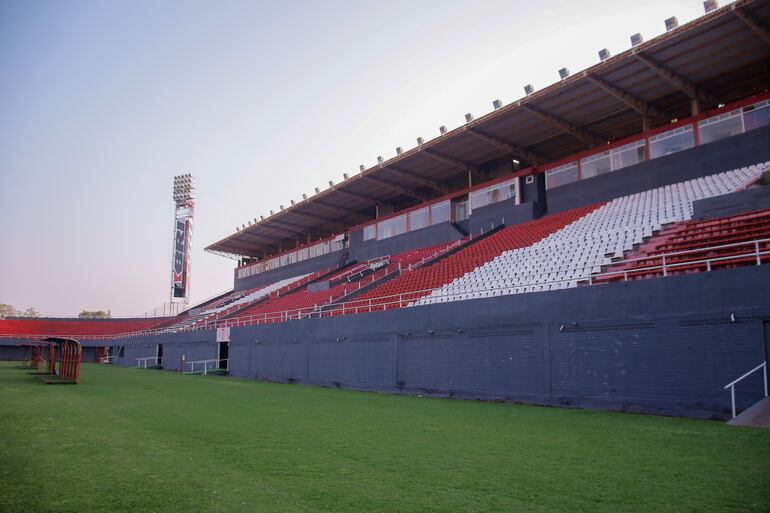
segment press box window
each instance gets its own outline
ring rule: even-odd
[[[692,125],[688,125],[653,136],[649,138],[650,158],[655,158],[667,155],[694,147],[694,135]]]
[[[546,171],[546,186],[548,190],[563,185],[577,181],[579,177],[578,168],[578,162],[572,162]]]

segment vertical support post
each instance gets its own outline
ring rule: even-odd
[[[760,251],[759,246],[759,242],[757,241],[754,242],[755,247],[756,257],[756,265],[761,265]]]
[[[731,392],[732,412],[732,418],[735,418],[736,416],[735,394],[734,386],[733,384],[731,387]]]
[[[663,275],[664,277],[667,276],[666,260],[666,256],[665,253],[662,257],[662,261]]]

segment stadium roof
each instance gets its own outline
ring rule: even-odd
[[[247,227],[207,247],[207,251],[233,256],[265,257],[293,248],[298,244],[320,239],[375,219],[378,205],[389,205],[398,210],[466,188],[470,173],[475,184],[489,179],[489,164],[517,159],[523,167],[540,165],[642,132],[644,119],[653,126],[691,115],[694,101],[703,110],[734,101],[767,89],[770,84],[770,3],[762,0],[738,0],[554,84],[401,153]]]

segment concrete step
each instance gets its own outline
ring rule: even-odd
[[[739,426],[745,426],[770,428],[770,397],[766,397],[761,400],[740,414],[734,419],[728,421],[728,425]]]

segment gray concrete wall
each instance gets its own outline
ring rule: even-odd
[[[713,174],[765,161],[770,160],[770,126],[753,130],[744,134],[731,137],[638,164],[621,170],[565,185],[547,191],[547,201],[548,213],[554,213],[651,189],[699,177]]]
[[[693,219],[700,220],[707,220],[761,210],[770,209],[770,186],[762,186],[747,189],[730,194],[709,198],[705,198],[694,202],[693,205],[694,212]]]
[[[312,273],[323,269],[336,267],[339,258],[342,251],[336,251],[331,253],[261,273],[241,279],[234,278],[234,290],[239,291],[268,285],[290,277]]]
[[[350,251],[351,257],[359,261],[365,261],[375,257],[395,254],[413,249],[420,248],[460,239],[464,237],[451,223],[447,222],[380,240],[363,241],[363,230],[352,231],[350,238]]]
[[[704,417],[725,417],[729,410],[729,394],[722,386],[764,360],[762,320],[770,318],[770,298],[766,293],[766,283],[770,282],[770,265],[641,281],[426,306],[402,310],[232,329],[230,352],[232,375],[249,378],[393,392],[514,401]],[[188,351],[188,358],[213,358],[217,352],[213,332],[197,332],[171,336],[165,347],[168,368],[176,371],[179,351]],[[739,407],[746,407],[760,396],[760,376],[746,381],[738,392]],[[127,340],[130,355],[153,355],[155,346],[146,339]]]

